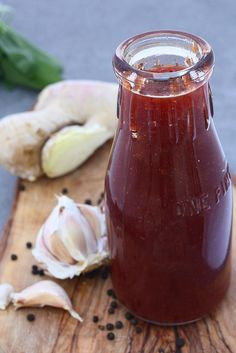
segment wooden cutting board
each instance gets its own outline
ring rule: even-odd
[[[236,352],[236,239],[234,235],[233,248],[233,266],[231,286],[227,296],[216,312],[194,324],[172,328],[164,328],[140,322],[142,332],[138,335],[133,327],[124,318],[125,310],[119,305],[114,315],[108,313],[108,308],[111,298],[106,295],[107,288],[111,288],[110,278],[103,280],[99,274],[92,279],[84,276],[72,280],[58,281],[66,290],[72,299],[74,306],[84,319],[82,324],[73,319],[65,312],[61,310],[48,308],[38,309],[21,309],[16,311],[10,306],[7,311],[0,312],[0,353],[124,353],[228,353]],[[89,197],[95,204],[103,190],[104,177],[110,147],[109,143],[104,146],[77,171],[60,179],[50,180],[43,178],[34,183],[19,182],[16,193],[12,213],[0,242],[0,283],[11,282],[18,291],[42,278],[31,275],[31,266],[35,263],[30,250],[26,248],[26,241],[34,242],[37,232],[54,205],[55,201],[54,195],[59,194],[63,188],[67,188],[71,196],[80,203]],[[122,320],[125,328],[115,331],[116,337],[114,341],[108,341],[106,337],[107,331],[99,330],[97,324],[92,322],[93,315],[98,315],[100,319],[99,324],[113,323],[118,320]],[[184,337],[185,345],[180,349],[176,348],[176,337]],[[26,318],[27,313],[34,313],[37,319],[33,322],[28,322]],[[18,254],[18,261],[10,261],[11,254]],[[20,192],[19,187],[22,183],[26,189]],[[236,221],[236,213],[233,220]]]

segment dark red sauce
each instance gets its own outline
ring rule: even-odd
[[[150,321],[167,324],[188,322],[199,318],[213,310],[225,294],[229,284],[230,270],[230,258],[229,253],[231,232],[232,202],[231,181],[227,162],[218,139],[211,114],[211,106],[208,82],[190,93],[170,97],[154,98],[131,92],[128,88],[121,87],[119,103],[119,122],[106,177],[106,210],[111,258],[113,285],[119,300],[137,316]]]

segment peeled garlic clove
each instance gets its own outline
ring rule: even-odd
[[[53,210],[43,226],[41,228],[37,237],[36,246],[33,252],[34,257],[40,262],[42,267],[50,274],[55,277],[61,279],[73,277],[80,274],[90,268],[95,268],[102,264],[108,256],[106,231],[105,222],[105,216],[100,207],[84,205],[76,205],[74,201],[66,196],[59,196],[57,205]]]
[[[36,283],[26,288],[18,293],[13,293],[11,296],[14,305],[17,309],[23,307],[40,307],[49,306],[63,309],[69,312],[71,316],[80,321],[83,321],[79,314],[74,310],[73,310],[71,301],[64,289],[56,283],[48,280],[44,280]]]
[[[10,303],[11,301],[11,294],[13,293],[14,289],[12,285],[8,284],[0,284],[0,310],[5,310]]]

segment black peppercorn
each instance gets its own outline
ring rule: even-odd
[[[115,336],[113,332],[109,332],[107,335],[107,339],[110,340],[114,340],[115,338]]]
[[[64,195],[68,194],[68,189],[65,187],[64,187],[61,192],[62,192],[63,196]]]
[[[31,242],[27,242],[26,245],[27,248],[30,249],[32,248],[32,243]]]
[[[43,269],[40,269],[38,272],[38,273],[40,276],[44,276],[45,274]]]
[[[114,308],[110,307],[108,310],[109,315],[110,314],[114,314],[115,310]]]
[[[92,205],[92,203],[91,199],[87,199],[83,202],[88,205]]]
[[[37,265],[32,265],[32,274],[34,275],[38,275],[39,274],[39,270]]]
[[[93,322],[96,323],[99,321],[99,317],[97,316],[93,316]]]
[[[30,322],[36,321],[35,320],[35,315],[31,313],[30,312],[27,316],[27,320]]]
[[[11,260],[14,261],[15,261],[19,258],[18,257],[16,254],[12,254],[11,256]]]
[[[114,292],[114,290],[112,289],[108,289],[107,292],[108,297],[109,296],[113,296]]]
[[[135,328],[135,332],[138,334],[140,334],[142,332],[142,328],[140,326],[136,326]]]
[[[122,329],[123,327],[123,323],[121,321],[117,321],[115,324],[115,328],[118,329]]]
[[[176,346],[179,348],[183,347],[185,344],[185,340],[183,338],[179,337],[177,337],[176,340]]]
[[[110,331],[114,330],[114,325],[112,323],[108,323],[107,325],[106,323],[106,328],[109,332]]]
[[[130,323],[134,326],[135,326],[139,323],[138,322],[136,318],[132,318],[130,321]]]
[[[130,312],[126,312],[125,314],[125,318],[130,321],[130,320],[134,318],[134,317]]]
[[[117,308],[117,302],[116,301],[112,301],[110,304],[110,308],[111,307],[115,309]]]

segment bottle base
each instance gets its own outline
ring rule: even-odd
[[[163,322],[156,320],[151,320],[136,314],[136,313],[129,309],[121,302],[120,303],[124,308],[124,309],[132,314],[136,318],[145,322],[148,323],[158,326],[166,327],[181,326],[191,324],[196,322],[206,317],[208,315],[206,314],[190,320],[174,322]]]
[[[162,322],[151,320],[149,320],[140,316],[136,315],[133,313],[132,313],[135,317],[145,322],[159,326],[168,327],[175,326],[179,326],[191,324],[196,322],[204,318],[206,316],[202,316],[192,320],[180,322],[176,322],[170,323]]]

